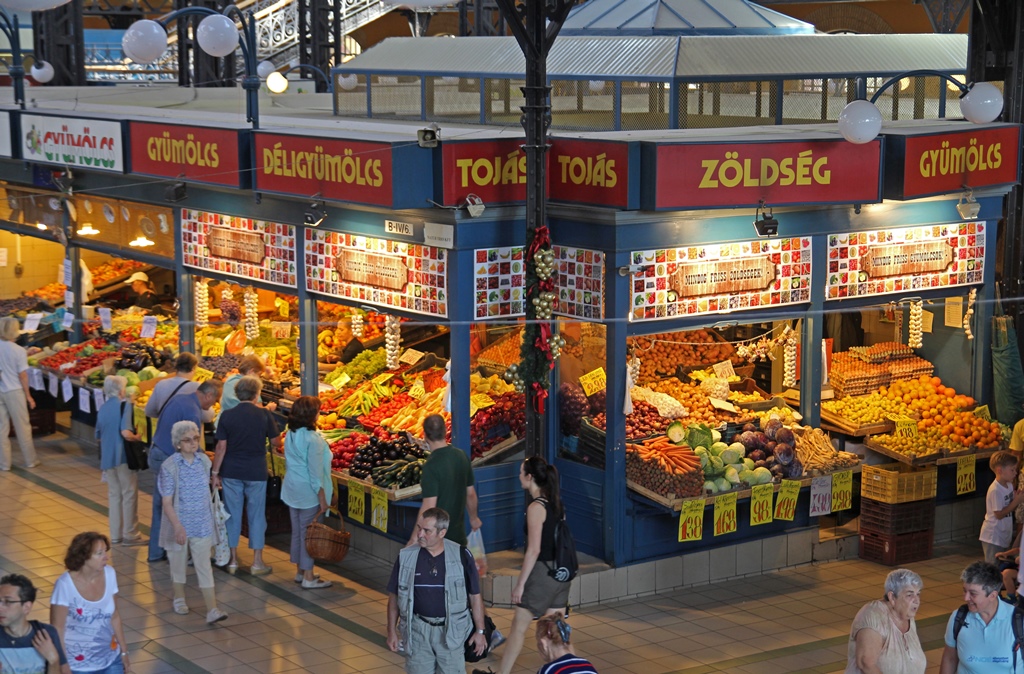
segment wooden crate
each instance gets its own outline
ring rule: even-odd
[[[895,504],[927,499],[934,499],[936,494],[937,468],[933,466],[925,467],[910,467],[895,463],[894,464],[868,465],[863,466],[861,497],[890,504]]]

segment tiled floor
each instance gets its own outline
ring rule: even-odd
[[[401,672],[402,658],[386,650],[384,629],[386,596],[382,593],[390,568],[354,553],[323,575],[337,583],[329,590],[305,592],[292,582],[294,570],[284,549],[267,549],[267,559],[275,568],[273,575],[257,578],[240,571],[235,577],[216,571],[217,596],[230,619],[208,627],[197,610],[183,617],[170,612],[171,584],[167,564],[146,564],[146,548],[117,548],[112,555],[120,586],[120,604],[136,674],[186,673]],[[617,672],[647,674],[842,672],[845,666],[847,636],[851,619],[866,600],[880,597],[887,568],[857,560],[810,565],[772,574],[667,593],[576,611],[571,618],[577,652],[590,658],[603,674]],[[101,482],[94,453],[59,435],[38,443],[43,465],[30,471],[23,469],[15,446],[15,469],[0,476],[0,572],[26,573],[43,591],[33,617],[46,621],[53,582],[61,573],[64,550],[73,534],[86,530],[106,531],[106,487]],[[950,612],[961,603],[959,572],[976,554],[974,546],[937,547],[935,560],[911,565],[926,580],[918,627],[930,664],[929,673],[937,671],[943,629]],[[515,671],[535,673],[541,662],[529,639]],[[501,630],[508,630],[512,612],[496,608],[490,612]],[[189,603],[198,610],[203,603],[193,583],[188,594]],[[139,512],[148,524],[150,499],[142,493]],[[279,536],[270,543],[287,546]],[[242,561],[249,557],[243,540]]]

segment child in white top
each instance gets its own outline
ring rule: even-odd
[[[990,459],[990,467],[996,478],[990,486],[986,496],[986,513],[979,536],[985,556],[985,561],[991,564],[997,564],[996,554],[1007,550],[1013,538],[1013,526],[1012,513],[1019,504],[1024,503],[1024,490],[1014,492],[1013,483],[1017,468],[1017,458],[1009,452],[998,451]]]

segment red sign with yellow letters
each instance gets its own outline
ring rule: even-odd
[[[442,144],[442,163],[444,175],[443,200],[445,205],[460,205],[468,194],[476,194],[487,204],[524,202],[526,197],[526,155],[520,146],[525,142],[521,139],[470,142],[447,142]]]
[[[645,144],[643,150],[644,167],[655,167],[654,179],[644,181],[642,201],[644,209],[685,209],[731,207],[754,207],[762,201],[771,206],[832,203],[872,203],[880,200],[881,142],[877,140],[861,145],[829,140],[810,140],[769,142],[753,144],[733,143],[698,144]]]
[[[392,144],[279,134],[254,133],[256,160],[256,189],[269,192],[308,196],[319,194],[322,199],[383,206],[393,206]]]
[[[239,130],[231,129],[225,130],[191,126],[182,126],[162,123],[156,124],[132,121],[130,125],[132,172],[137,174],[186,179],[190,181],[238,187],[242,185],[239,146]]]
[[[629,180],[630,145],[626,143],[615,143],[598,141],[553,139],[549,155],[548,173],[550,199],[558,201],[601,205],[625,209],[638,207],[631,195]]]
[[[928,135],[910,135],[892,138],[897,142],[903,141],[904,146],[903,185],[900,191],[897,185],[887,185],[887,197],[892,188],[892,198],[910,198],[961,191],[965,187],[977,188],[1018,183],[1020,135],[1020,126],[1012,125],[989,128],[967,127],[963,132]]]

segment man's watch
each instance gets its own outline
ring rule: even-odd
[[[477,631],[476,629],[476,633],[480,635],[485,635],[485,630],[483,629],[478,629]]]

